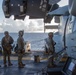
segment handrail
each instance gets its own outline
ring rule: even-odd
[[[49,56],[48,59],[50,59],[50,58],[55,56],[59,54],[64,52],[67,47],[64,47],[62,50],[56,53],[54,53],[54,54]]]

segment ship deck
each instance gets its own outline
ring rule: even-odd
[[[13,66],[7,66],[6,69],[3,65],[3,57],[1,54],[0,59],[0,66],[1,64],[0,71],[0,75],[42,75],[42,73],[46,73],[48,69],[50,71],[51,70],[52,71],[57,70],[61,70],[63,66],[63,63],[57,64],[59,65],[55,68],[47,68],[48,60],[47,61],[48,55],[46,54],[45,56],[44,52],[32,52],[30,53],[25,53],[23,59],[23,63],[25,63],[26,64],[24,68],[18,68],[18,63],[17,58],[18,60],[17,54],[12,54],[11,57],[11,61],[13,64]],[[39,55],[40,57],[40,62],[38,63],[34,62],[34,55]]]

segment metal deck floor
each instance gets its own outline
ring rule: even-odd
[[[0,71],[0,75],[41,75],[42,71],[45,71],[43,70],[47,69],[47,60],[40,60],[40,62],[38,63],[34,62],[34,55],[38,55],[42,58],[40,59],[44,58],[43,59],[47,57],[45,56],[43,56],[43,52],[31,52],[33,53],[25,54],[23,58],[23,63],[26,64],[24,68],[18,68],[18,60],[17,62],[18,56],[16,55],[11,55],[11,61],[13,65],[14,66],[10,66],[4,67],[3,62],[3,57],[1,54],[0,59],[0,66],[1,64]]]
[[[13,55],[12,53],[11,57],[11,61],[13,65],[14,66],[9,66],[5,68],[3,64],[3,58],[1,54],[0,58],[0,66],[1,64],[0,71],[0,75],[42,75],[42,72],[48,71],[47,70],[51,72],[52,71],[57,70],[61,70],[64,63],[57,64],[59,65],[57,67],[59,68],[47,68],[48,61],[47,58],[49,55],[44,55],[44,53],[42,52],[31,52],[33,53],[25,54],[23,58],[23,63],[25,63],[26,64],[24,68],[18,68],[18,61],[17,60],[18,58],[17,54],[15,54]],[[39,55],[40,57],[40,62],[39,63],[35,63],[34,60],[34,55]]]
[[[9,66],[5,68],[2,63],[4,61],[0,61],[1,66],[0,69],[0,75],[29,75],[40,74],[42,71],[46,69],[47,65],[47,61],[41,61],[40,63],[36,63],[32,60],[25,60],[22,62],[26,64],[24,68],[18,68],[17,61],[18,60],[14,60],[12,61],[13,65],[14,66]]]

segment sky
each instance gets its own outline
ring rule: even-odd
[[[6,19],[4,16],[2,9],[2,1],[4,0],[0,0],[0,32],[3,32],[7,30],[10,32],[18,32],[20,30],[24,30],[26,32],[44,32],[44,24],[42,19],[33,20],[29,20],[29,19],[28,15],[23,22],[23,20],[18,20],[14,21],[12,16],[10,19]],[[62,0],[58,3],[60,6],[60,7],[64,6],[68,4],[68,0]],[[56,24],[54,22],[54,20],[53,18],[52,24]]]

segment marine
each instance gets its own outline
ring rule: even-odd
[[[18,50],[18,67],[20,68],[24,68],[25,64],[22,63],[22,58],[25,51],[24,48],[24,37],[23,39],[24,32],[23,31],[19,31],[19,36],[17,40]]]
[[[10,36],[8,31],[5,31],[4,34],[5,35],[2,39],[1,43],[3,50],[3,57],[4,67],[7,67],[6,61],[6,57],[8,57],[8,66],[12,66],[13,65],[10,60],[11,51],[13,42],[14,42],[13,38]]]
[[[45,39],[46,45],[45,43],[45,47],[46,53],[53,55],[55,52],[55,46],[56,42],[53,40],[53,33],[51,32],[49,33],[48,34],[48,38]],[[49,65],[53,66],[54,64],[54,57],[51,57],[49,60],[49,64],[47,65],[51,66]]]

